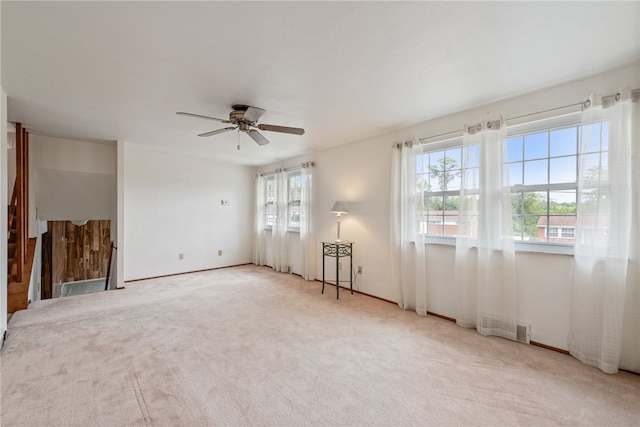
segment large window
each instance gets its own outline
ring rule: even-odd
[[[606,123],[590,125],[600,136],[599,143],[589,147],[579,147],[581,127],[575,123],[575,117],[566,117],[536,124],[508,127],[507,155],[504,163],[511,190],[513,232],[515,240],[523,244],[556,244],[570,246],[574,244],[577,207],[577,180],[581,164],[588,173],[590,164],[606,163],[608,144]],[[418,229],[431,237],[451,238],[457,235],[462,155],[461,140],[453,140],[445,143],[433,144],[431,149],[426,144],[424,153],[417,158],[416,171],[417,191],[422,194],[423,205],[418,206]]]
[[[300,212],[302,185],[302,180],[301,171],[292,171],[287,173],[286,186],[287,220],[287,228],[295,230],[300,228]],[[264,198],[265,228],[272,228],[277,220],[278,212],[277,192],[286,190],[276,189],[276,176],[272,176],[265,177],[264,184]]]
[[[288,228],[299,229],[300,225],[300,208],[302,185],[302,180],[301,173],[298,169],[298,171],[289,172],[287,178],[287,222]]]

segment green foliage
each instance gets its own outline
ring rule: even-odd
[[[447,197],[439,196],[434,197],[425,197],[425,201],[428,211],[441,211],[443,210],[448,211],[457,211],[459,208],[459,196],[445,196]]]
[[[430,164],[429,169],[431,178],[438,179],[439,189],[448,190],[448,184],[456,177],[461,177],[461,170],[453,170],[459,167],[455,159],[446,156],[438,160],[436,164]]]

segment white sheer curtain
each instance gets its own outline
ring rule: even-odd
[[[288,272],[288,250],[287,233],[288,229],[287,216],[287,172],[281,169],[275,172],[275,179],[274,186],[275,190],[276,216],[272,229],[272,241],[273,263],[272,267],[277,271],[284,272]]]
[[[256,179],[255,198],[256,199],[254,225],[254,240],[253,263],[257,265],[266,265],[267,263],[266,241],[265,230],[265,179],[259,174]]]
[[[303,164],[301,172],[301,183],[300,220],[300,245],[302,252],[302,277],[306,280],[314,280],[316,272],[316,249],[315,234],[313,228],[312,216],[313,210],[313,178],[312,169],[309,164]]]
[[[402,144],[396,144],[393,149],[392,162],[391,227],[392,263],[392,279],[399,292],[398,304],[401,308],[414,310],[421,315],[427,315],[427,295],[425,245],[425,238],[426,228],[420,229],[423,222],[424,198],[423,191],[418,189],[416,181],[416,168],[417,156],[422,153],[422,146],[409,142]]]
[[[455,285],[458,291],[460,311],[456,322],[463,327],[475,327],[482,335],[493,335],[515,340],[517,327],[516,306],[516,281],[514,239],[512,233],[511,199],[507,169],[502,166],[507,154],[506,123],[503,118],[495,122],[484,122],[476,126],[466,127],[463,137],[462,182],[460,193],[458,233],[456,241],[455,262]]]
[[[640,278],[639,251],[640,233],[638,224],[640,212],[640,144],[638,132],[638,107],[632,103],[631,90],[627,88],[619,92],[619,98],[610,106],[603,108],[601,95],[593,95],[590,99],[590,107],[583,112],[580,151],[576,235],[569,344],[570,353],[585,364],[595,366],[607,373],[616,373],[619,368],[640,372]]]

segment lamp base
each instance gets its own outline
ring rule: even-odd
[[[342,239],[335,239],[335,241],[333,242],[337,243],[341,243],[342,241]]]

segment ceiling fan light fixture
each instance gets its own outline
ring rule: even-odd
[[[304,129],[283,126],[264,124],[257,124],[258,119],[267,111],[261,108],[240,104],[236,104],[232,106],[232,110],[229,114],[229,120],[220,119],[214,117],[184,112],[177,112],[178,115],[207,119],[225,123],[229,123],[236,126],[219,129],[199,134],[198,136],[205,137],[211,136],[237,129],[246,133],[259,145],[265,145],[269,143],[269,140],[259,133],[256,129],[267,131],[300,135],[304,134]]]

